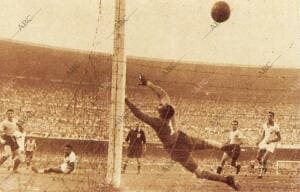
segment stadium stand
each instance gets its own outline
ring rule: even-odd
[[[231,120],[236,119],[240,122],[240,126],[247,136],[247,144],[251,146],[255,143],[260,133],[262,123],[265,119],[266,112],[270,110],[276,112],[276,119],[281,128],[283,144],[299,144],[300,120],[300,70],[294,69],[279,69],[275,68],[263,74],[260,68],[252,68],[237,66],[212,65],[201,63],[180,62],[133,57],[128,57],[127,86],[127,95],[132,99],[149,114],[156,115],[154,109],[156,102],[151,92],[146,89],[137,86],[136,74],[140,72],[144,73],[150,79],[158,83],[169,92],[177,112],[177,123],[178,127],[193,135],[225,141],[226,134],[222,134],[227,130]],[[59,49],[6,41],[0,41],[0,48],[0,111],[2,115],[8,107],[16,110],[18,117],[25,113],[31,115],[25,127],[31,136],[108,140],[107,130],[109,117],[111,60],[111,55]],[[137,120],[133,116],[125,113],[125,131],[136,124]],[[158,143],[153,130],[143,127],[147,133],[149,142]]]

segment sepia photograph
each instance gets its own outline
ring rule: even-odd
[[[300,192],[300,0],[122,0],[0,0],[0,192],[200,192],[229,192],[233,191],[252,192]]]

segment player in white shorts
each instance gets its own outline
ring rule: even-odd
[[[56,167],[48,168],[40,170],[34,167],[32,167],[32,170],[37,173],[46,173],[44,174],[51,173],[58,173],[69,174],[75,170],[76,158],[76,156],[71,145],[67,144],[64,148],[65,154],[64,161],[60,166]]]
[[[244,137],[241,131],[239,130],[238,129],[238,122],[239,121],[235,120],[231,122],[232,128],[229,135],[229,139],[226,145],[223,146],[224,153],[220,164],[217,169],[217,173],[220,174],[227,160],[231,158],[231,166],[235,167],[236,169],[236,174],[238,174],[240,172],[241,166],[240,164],[237,164],[237,159],[239,158],[241,150],[240,147],[244,138]]]
[[[278,124],[274,122],[274,118],[275,114],[273,112],[269,112],[268,115],[268,120],[267,122],[263,124],[263,133],[261,138],[257,144],[259,149],[257,155],[257,159],[260,165],[260,172],[258,178],[262,178],[263,173],[265,173],[267,169],[267,161],[270,155],[274,152],[278,142],[281,140],[280,130]]]

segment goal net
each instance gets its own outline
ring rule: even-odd
[[[287,175],[300,175],[300,161],[277,161],[276,164],[276,174],[278,175],[282,174]]]

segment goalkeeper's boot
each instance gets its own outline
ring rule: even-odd
[[[240,186],[238,183],[239,182],[236,182],[233,176],[228,176],[226,177],[227,179],[227,183],[226,181],[227,185],[228,185],[234,189],[235,191],[239,191],[241,187]]]

